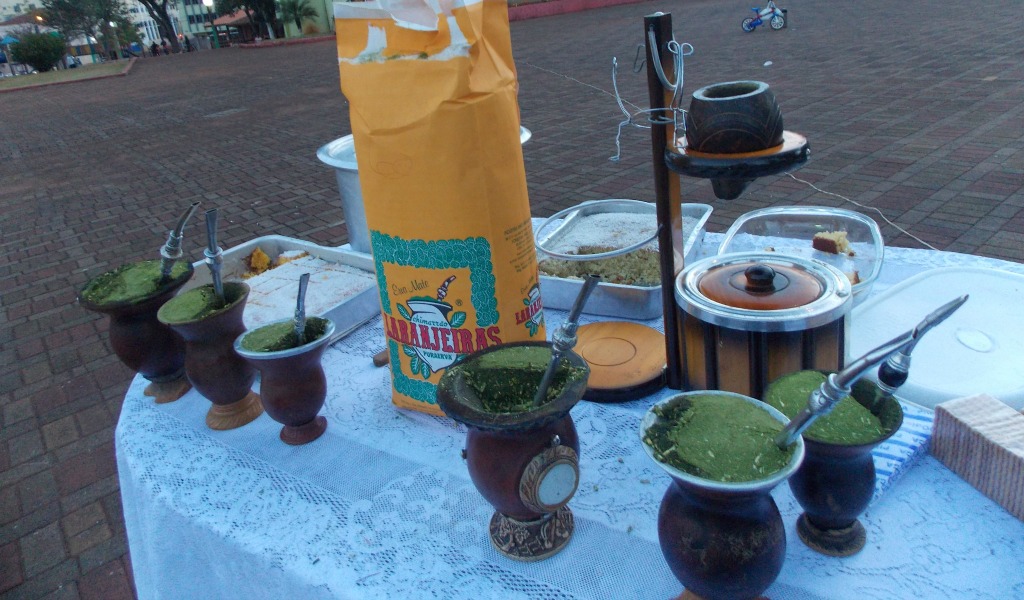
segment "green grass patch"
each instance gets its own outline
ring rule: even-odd
[[[0,78],[0,90],[8,90],[33,87],[55,83],[84,80],[121,73],[128,65],[127,60],[120,60],[99,64],[85,65],[72,69],[64,69],[34,74]]]

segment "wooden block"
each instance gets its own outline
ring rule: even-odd
[[[1017,518],[1024,521],[1024,415],[1016,411],[993,397],[983,394],[949,401],[936,406],[930,450],[935,457],[977,489],[1002,506]]]

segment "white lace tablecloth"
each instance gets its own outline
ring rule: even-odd
[[[581,440],[581,484],[569,505],[577,519],[573,540],[562,553],[539,563],[519,563],[500,556],[487,541],[487,522],[493,510],[473,487],[461,456],[466,430],[449,420],[395,409],[390,402],[390,372],[372,366],[371,356],[384,346],[379,317],[329,349],[324,357],[330,395],[322,412],[330,423],[324,436],[307,446],[289,447],[278,440],[279,425],[265,415],[236,431],[214,432],[203,424],[209,403],[194,390],[177,402],[158,406],[141,393],[146,381],[136,376],[126,396],[116,434],[117,461],[132,564],[139,598],[184,598],[579,599],[671,598],[682,590],[661,555],[656,528],[658,505],[670,481],[641,450],[637,430],[640,416],[653,401],[671,392],[615,406],[581,402],[572,412]],[[861,517],[868,531],[868,547],[853,557],[837,559],[810,552],[797,538],[794,525],[800,509],[785,484],[773,492],[785,520],[789,542],[784,570],[766,594],[774,599],[826,599],[963,598],[1001,600],[1024,597],[1024,525],[927,455],[920,457]],[[947,253],[890,248],[875,292],[929,267],[968,264],[1024,271],[1023,265]],[[550,332],[565,315],[551,311],[547,326]],[[716,235],[709,234],[704,247],[717,247]]]

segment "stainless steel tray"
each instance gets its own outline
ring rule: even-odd
[[[602,282],[593,291],[583,311],[588,314],[645,320],[662,317],[661,286],[644,287]],[[570,309],[582,286],[582,280],[556,277],[540,274],[540,284],[543,303],[546,308],[565,310]],[[693,228],[684,230],[684,262],[689,263],[702,243],[706,230],[706,225],[713,209],[709,204],[684,203],[681,208],[682,216],[697,220]],[[550,232],[540,231],[542,237],[539,241],[544,247],[557,242],[557,236],[562,236],[579,213],[573,213],[566,217],[561,225],[553,228]],[[539,252],[539,258],[543,259],[543,252]]]
[[[249,272],[245,260],[258,247],[273,260],[285,252],[302,251],[328,262],[347,266],[374,275],[375,271],[371,256],[344,248],[328,248],[307,241],[276,235],[259,237],[223,251],[222,281],[244,281],[251,284],[253,280],[242,277]],[[346,298],[317,315],[310,312],[309,316],[322,316],[333,320],[336,328],[330,343],[339,340],[380,313],[379,293],[376,283]],[[278,316],[266,315],[256,317],[247,309],[242,315],[247,329],[252,329],[275,320],[294,316],[294,303],[298,288],[298,278],[294,285],[276,290],[261,290],[254,287],[250,294],[289,294],[288,301],[283,304],[291,308]],[[184,286],[185,290],[212,282],[211,273],[204,261],[194,262],[195,273],[189,283]],[[310,281],[310,292],[316,281]]]

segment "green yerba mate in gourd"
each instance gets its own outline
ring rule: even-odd
[[[806,438],[828,443],[847,445],[858,445],[872,442],[886,435],[888,431],[882,424],[879,418],[858,402],[851,396],[846,396],[838,402],[829,414],[818,417],[803,434]],[[826,375],[817,371],[802,371],[781,378],[769,386],[764,400],[791,419],[806,406],[811,393],[819,388],[826,379]]]
[[[327,329],[327,320],[316,317],[310,317],[306,322],[303,338],[300,342],[295,334],[294,320],[285,321],[263,326],[248,333],[241,339],[241,347],[252,352],[275,352],[295,348],[312,342],[320,338]]]
[[[518,413],[533,409],[533,400],[545,371],[551,359],[551,350],[546,347],[519,346],[502,349],[483,355],[471,365],[460,365],[454,368],[461,369],[466,382],[475,392],[480,399],[484,410],[494,413]],[[586,375],[584,370],[570,366],[564,360],[556,371],[554,380],[547,391],[545,402],[557,398],[568,383]]]
[[[96,277],[82,290],[82,298],[98,306],[141,300],[149,296],[187,273],[190,265],[184,261],[176,261],[167,280],[161,278],[161,260],[147,260],[125,265]]]
[[[164,305],[160,312],[161,318],[167,322],[178,323],[198,320],[206,317],[224,308],[217,298],[212,286],[203,286],[180,294],[173,300]]]
[[[658,418],[645,432],[644,441],[653,451],[658,460],[686,473],[709,480],[724,482],[743,482],[763,479],[781,470],[789,463],[794,451],[792,446],[784,450],[775,445],[774,438],[785,426],[767,412],[740,398],[717,395],[689,396],[653,409]]]

